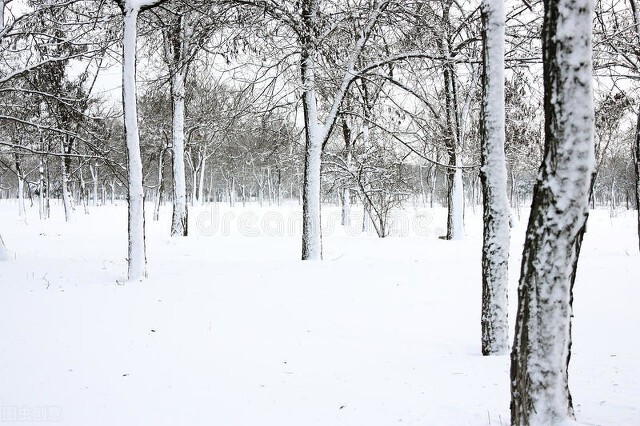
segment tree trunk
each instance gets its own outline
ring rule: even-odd
[[[638,233],[639,249],[640,247],[640,104],[639,109],[637,116],[637,124],[635,133],[634,150],[635,154],[634,158],[635,168],[635,182],[636,198],[636,202],[638,229]]]
[[[5,245],[1,235],[0,236],[0,261],[5,261],[9,259],[9,254],[7,249]]]
[[[173,159],[172,163],[173,177],[173,212],[171,230],[171,236],[188,236],[188,214],[186,196],[186,184],[184,150],[184,107],[185,97],[184,74],[180,71],[174,70],[171,80],[172,109],[173,113],[172,122],[172,136],[173,143],[172,147]]]
[[[160,150],[157,169],[158,169],[157,185],[153,216],[153,221],[159,221],[159,211],[161,203],[164,186],[164,181],[163,177],[164,175],[163,171],[164,167],[164,159],[165,151],[168,147],[163,146]]]
[[[200,164],[199,171],[199,181],[198,185],[197,204],[202,206],[204,202],[204,192],[205,180],[206,162],[206,158],[207,157],[203,156]]]
[[[447,219],[447,233],[446,238],[450,240],[463,238],[463,222],[464,194],[461,164],[461,160],[458,152],[460,135],[459,133],[457,100],[455,86],[455,65],[451,62],[445,62],[443,69],[445,92],[445,114],[447,131],[446,146],[449,157],[449,167],[447,171],[448,182],[447,203],[448,210]],[[450,57],[450,41],[447,36],[448,30],[444,32],[440,48],[445,58]],[[449,16],[448,8],[452,4],[449,0],[449,6],[445,10],[443,20],[448,26]]]
[[[640,247],[640,100],[637,104],[638,111],[637,114],[637,122],[635,134],[634,147],[635,183],[638,230],[638,235],[639,249]],[[629,0],[633,15],[637,39],[640,44],[640,5],[638,4],[638,0]]]
[[[83,177],[82,171],[81,167],[78,171],[80,182],[80,192],[79,190],[80,199],[81,205],[82,203],[84,213],[87,214],[89,213],[88,208],[88,192],[86,188],[86,183]]]
[[[26,217],[26,211],[24,193],[24,187],[25,177],[21,166],[21,162],[18,155],[16,153],[16,162],[15,160],[16,167],[16,171],[18,183],[18,193],[17,191],[18,199],[18,204],[19,216],[21,219]]]
[[[63,136],[63,139],[61,143],[62,154],[61,159],[61,184],[63,204],[64,205],[65,221],[70,222],[73,218],[73,206],[72,195],[70,194],[69,185],[70,159],[66,154],[70,150],[69,141],[67,141],[68,136]]]
[[[95,165],[90,165],[90,171],[92,179],[92,201],[94,206],[98,206],[100,204],[99,200],[98,191],[98,169],[97,164]]]
[[[302,260],[322,260],[321,212],[320,200],[321,192],[321,156],[325,130],[318,123],[315,87],[315,79],[312,60],[314,53],[305,48],[302,55],[301,66],[302,81],[304,86],[303,101],[305,132],[305,162],[303,178],[303,213]]]
[[[123,100],[125,137],[127,148],[128,194],[128,281],[135,281],[142,280],[146,275],[145,227],[144,208],[143,176],[139,137],[135,78],[136,74],[136,50],[137,30],[136,26],[139,9],[125,4],[123,11]]]
[[[481,132],[481,157],[482,165],[480,171],[483,194],[483,221],[484,225],[482,257],[482,313],[481,318],[483,355],[499,355],[506,354],[509,348],[508,335],[508,264],[510,237],[509,222],[509,208],[507,196],[507,177],[504,147],[505,141],[504,59],[505,19],[504,0],[482,0],[483,44],[483,74],[481,116],[480,126]]]
[[[45,196],[46,186],[45,178],[44,161],[40,157],[38,170],[39,174],[38,187],[39,215],[41,220],[48,218]]]
[[[511,355],[511,425],[547,425],[558,424],[575,417],[568,385],[568,364],[570,359],[573,288],[580,249],[588,215],[589,197],[595,164],[593,131],[594,121],[591,68],[591,42],[592,0],[550,0],[545,3],[543,41],[545,136],[545,152],[534,194],[525,243],[518,292],[518,310],[514,343]]]
[[[352,166],[352,131],[344,117],[342,121],[343,131],[343,136],[345,144],[345,165],[348,177],[343,188],[342,195],[342,203],[341,224],[348,227],[351,223],[350,217],[351,213],[351,201],[350,178],[350,174]]]

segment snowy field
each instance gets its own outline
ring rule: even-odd
[[[466,240],[439,241],[445,222],[445,210],[409,210],[398,218],[400,234],[383,240],[357,232],[361,220],[354,210],[354,227],[348,232],[340,229],[338,208],[325,206],[324,262],[300,262],[299,211],[297,204],[280,208],[204,207],[190,212],[190,238],[169,238],[170,206],[163,208],[160,222],[147,221],[148,280],[141,284],[123,284],[126,267],[126,206],[95,207],[87,216],[78,207],[73,223],[65,223],[61,205],[54,204],[50,221],[40,222],[36,206],[29,210],[27,224],[17,219],[17,204],[0,201],[0,230],[13,258],[0,264],[0,422],[27,424],[47,421],[80,426],[167,425],[206,426],[447,425],[505,425],[509,423],[509,358],[480,356],[481,232],[480,210],[467,209]],[[578,422],[589,425],[640,425],[640,268],[634,212],[621,211],[612,219],[607,209],[592,212],[582,252],[575,291],[574,345],[570,368],[570,383]],[[510,313],[513,332],[517,279],[527,217],[524,213],[512,233]]]

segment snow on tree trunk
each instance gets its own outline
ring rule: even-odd
[[[48,217],[47,212],[45,201],[45,194],[46,186],[45,182],[44,163],[42,157],[39,160],[38,172],[39,170],[38,189],[39,213],[40,220],[42,220]]]
[[[174,72],[171,79],[171,90],[173,114],[173,121],[172,125],[173,135],[173,145],[172,149],[173,157],[172,165],[173,175],[173,212],[171,230],[171,236],[188,236],[188,216],[186,196],[186,184],[184,150],[184,121],[185,93],[184,76],[182,72]]]
[[[320,132],[319,126],[309,117],[315,117],[316,114],[305,112],[306,130],[306,138],[305,161],[303,191],[303,217],[302,260],[321,260],[322,256],[320,199],[321,195],[320,180],[321,182],[321,157],[323,137]],[[311,108],[315,109],[315,93],[305,94],[305,110]]]
[[[4,12],[5,4],[5,0],[0,0],[0,33],[3,29],[4,31],[4,17],[5,13]]]
[[[322,260],[321,211],[320,203],[321,197],[321,163],[322,145],[326,136],[326,130],[319,124],[316,100],[313,56],[317,54],[310,46],[304,46],[301,60],[301,76],[304,87],[303,96],[303,102],[305,133],[305,164],[303,176],[303,217],[302,260]]]
[[[164,186],[163,171],[164,159],[165,147],[162,147],[159,154],[158,165],[158,174],[157,181],[156,196],[154,202],[153,221],[159,221],[159,212],[162,196]]]
[[[510,238],[506,162],[504,149],[505,139],[504,57],[505,23],[504,0],[483,0],[482,5],[483,39],[483,72],[481,122],[481,152],[482,164],[480,172],[483,192],[483,221],[484,225],[482,259],[482,312],[481,319],[483,355],[499,355],[506,354],[509,348],[508,335],[508,307],[507,303],[508,285],[508,263]]]
[[[124,31],[123,40],[123,101],[126,143],[127,147],[128,193],[128,281],[137,281],[143,279],[146,274],[145,234],[143,177],[138,128],[136,90],[136,48],[137,30],[136,25],[139,8],[130,6],[127,1],[123,9],[123,27]]]
[[[352,163],[352,149],[353,145],[352,140],[352,132],[346,119],[343,119],[343,136],[345,144],[345,168],[347,169],[347,173],[351,173]],[[341,224],[348,227],[351,223],[351,193],[349,180],[347,181],[342,193],[342,203]]]
[[[447,220],[447,239],[451,240],[463,238],[463,225],[464,193],[461,164],[458,151],[458,139],[456,121],[457,109],[455,105],[455,101],[453,68],[453,64],[446,64],[444,68],[445,92],[447,131],[447,150],[449,157],[449,164],[450,168],[447,171],[448,182],[447,197],[447,205],[448,209]]]
[[[200,166],[198,187],[197,202],[198,205],[203,205],[204,201],[203,197],[204,195],[205,174],[206,168],[206,157],[203,156]]]
[[[464,209],[464,190],[461,163],[457,152],[454,156],[453,166],[449,171],[449,187],[447,196],[448,204],[447,240],[463,239],[464,235],[463,221]]]
[[[63,155],[61,157],[61,169],[62,173],[61,182],[62,197],[63,201],[65,217],[65,222],[70,222],[73,218],[73,212],[72,197],[69,190],[69,176],[68,157],[65,155],[67,151],[67,143],[63,140],[61,143],[62,151]]]
[[[92,202],[94,206],[98,206],[99,204],[98,189],[98,170],[97,165],[91,165],[89,166],[92,179]]]
[[[21,173],[18,176],[18,201],[19,217],[23,219],[26,215],[26,211],[24,193],[24,178]]]
[[[593,5],[591,0],[550,0],[545,3],[543,39],[545,134],[545,153],[535,188],[523,255],[518,294],[518,310],[514,343],[511,355],[511,424],[516,425],[547,425],[558,424],[575,417],[568,385],[568,363],[570,358],[572,302],[577,263],[588,214],[589,195],[595,166],[593,130],[594,116],[592,97],[591,30]]]

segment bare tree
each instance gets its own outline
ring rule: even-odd
[[[138,125],[136,90],[136,56],[137,24],[138,14],[142,11],[160,4],[164,0],[115,0],[120,7],[123,17],[123,49],[122,86],[125,136],[127,151],[128,190],[128,280],[133,281],[140,280],[146,276],[145,231],[143,177]]]
[[[545,154],[534,190],[534,197],[527,231],[518,291],[518,310],[514,343],[511,355],[511,425],[558,424],[575,417],[568,384],[568,364],[570,359],[572,302],[577,263],[588,214],[589,197],[595,164],[593,127],[594,123],[592,84],[592,18],[593,6],[591,0],[550,0],[545,3],[543,35],[544,95],[545,125]]]

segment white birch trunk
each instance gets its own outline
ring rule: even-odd
[[[127,163],[128,177],[128,281],[141,281],[146,275],[145,231],[144,210],[143,176],[139,137],[136,92],[136,50],[137,30],[136,26],[139,8],[129,6],[127,1],[123,10],[123,27],[124,31],[123,40],[123,101],[126,143],[128,159]]]
[[[484,225],[482,259],[482,314],[481,318],[483,355],[499,355],[506,354],[509,348],[508,335],[508,263],[510,239],[509,208],[507,193],[507,174],[504,148],[505,142],[504,54],[505,34],[505,13],[503,0],[483,0],[481,7],[483,26],[483,71],[481,123],[481,150],[482,164],[480,172],[483,192],[483,221]]]
[[[594,120],[592,82],[592,0],[550,0],[545,3],[543,35],[545,134],[545,152],[535,189],[523,255],[518,292],[518,312],[513,350],[511,356],[511,425],[554,425],[565,424],[575,416],[568,384],[568,366],[571,353],[571,326],[573,291],[579,254],[588,214],[592,178],[595,170],[594,141]]]
[[[171,236],[188,236],[188,216],[186,194],[186,182],[184,148],[184,113],[185,97],[184,74],[180,71],[175,71],[172,76],[171,81],[171,87],[173,114],[172,131],[173,129],[173,144],[172,148],[173,158],[172,164],[173,174],[173,211],[171,231]]]

